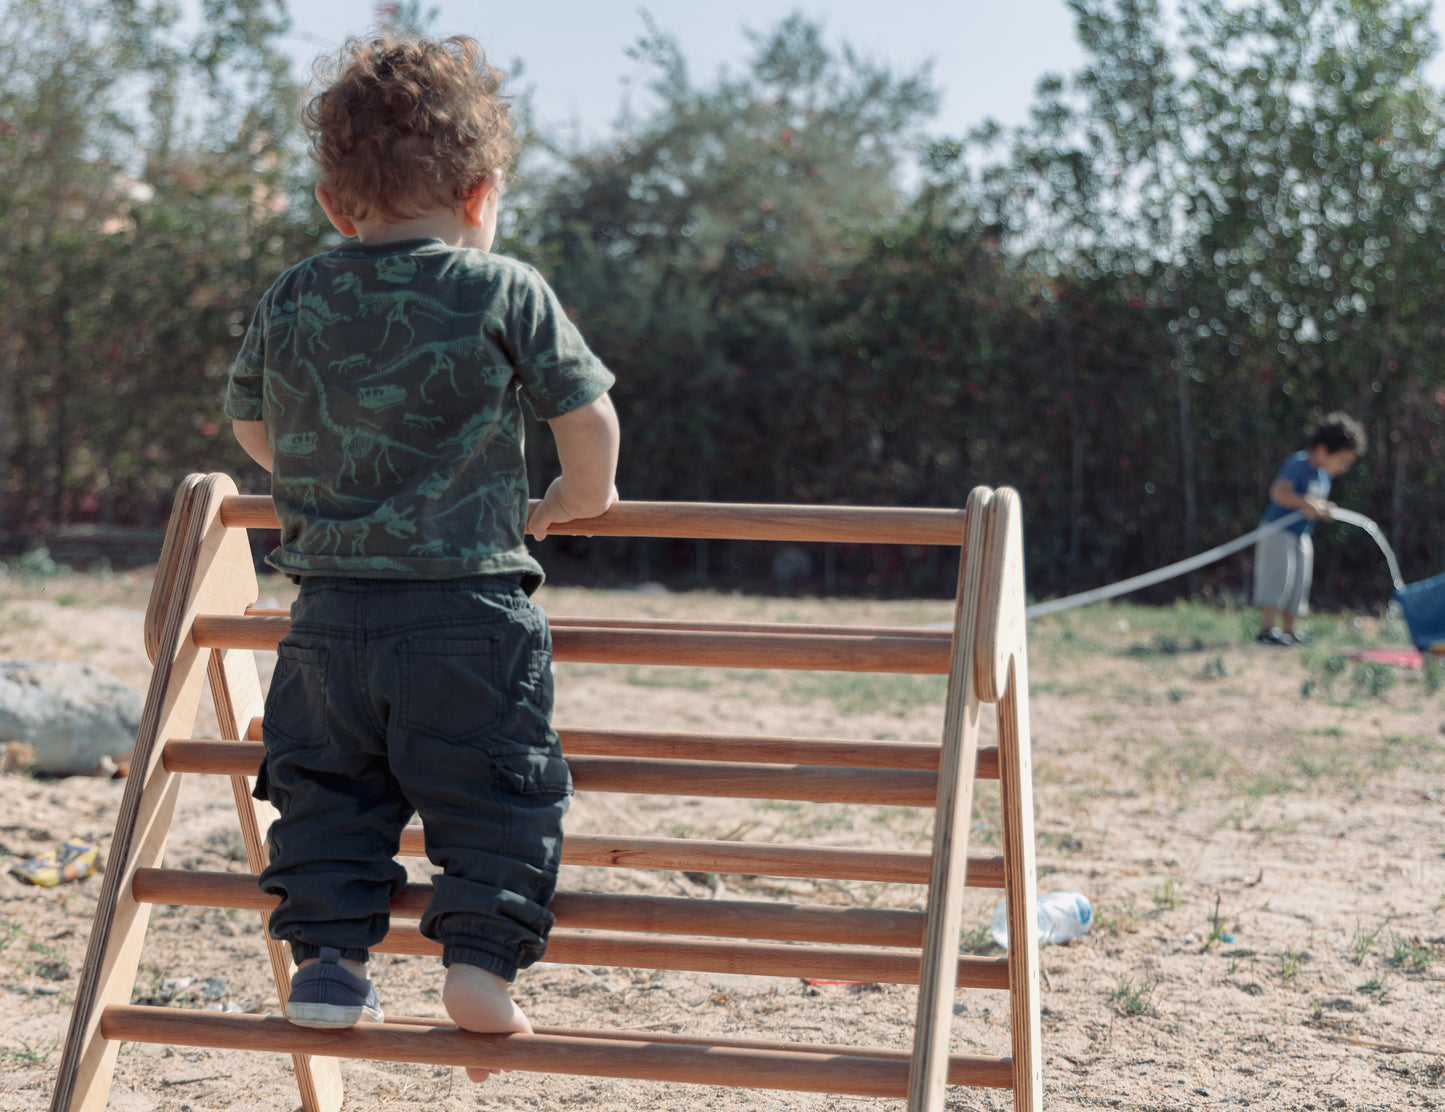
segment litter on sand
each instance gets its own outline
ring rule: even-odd
[[[12,865],[11,871],[25,882],[44,887],[52,887],[64,882],[79,880],[100,871],[97,846],[68,840],[61,846],[39,857],[31,858]]]
[[[1376,663],[1400,667],[1419,669],[1423,668],[1424,657],[1420,650],[1392,648],[1370,648],[1366,649],[1346,649],[1341,653],[1345,658],[1370,663]]]

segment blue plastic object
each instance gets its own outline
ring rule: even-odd
[[[1428,653],[1436,643],[1445,643],[1445,573],[1427,580],[1407,585],[1394,591],[1392,597],[1402,608],[1412,641],[1421,650]]]

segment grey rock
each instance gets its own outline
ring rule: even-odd
[[[0,749],[13,740],[34,750],[33,772],[52,775],[86,774],[95,770],[104,760],[126,752],[134,746],[144,705],[142,697],[114,677],[88,664],[47,661],[0,661]]]

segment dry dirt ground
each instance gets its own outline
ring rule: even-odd
[[[1445,1107],[1445,700],[1438,673],[1345,664],[1341,648],[1404,638],[1373,618],[1316,619],[1316,647],[1283,651],[1249,643],[1249,615],[1198,608],[1093,607],[1032,623],[1030,649],[1039,889],[1080,889],[1094,902],[1095,928],[1081,941],[1043,949],[1046,1109],[1396,1109]],[[7,865],[74,837],[108,844],[123,784],[89,777],[42,781],[12,770],[0,780],[0,1110],[46,1108],[99,886],[98,878],[50,889],[26,887]],[[936,741],[941,680],[558,665],[558,723]],[[812,986],[794,981],[542,965],[521,974],[515,995],[536,1023],[738,1033],[836,1043],[909,1046],[915,989],[893,986]],[[348,1109],[524,1109],[551,1110],[900,1108],[901,1102],[512,1074],[478,1088],[447,1067],[346,1063]],[[759,840],[806,832],[829,844],[907,848],[927,846],[928,814],[906,809],[593,795],[576,799],[570,830]],[[143,692],[149,675],[140,637],[148,574],[0,582],[0,658],[88,659]],[[254,917],[249,914],[160,906],[153,915],[134,998],[204,1008],[277,1011]],[[298,1105],[287,1059],[125,1044],[109,1104],[115,1110],[288,1110]],[[913,625],[948,619],[947,603],[859,603],[714,595],[546,590],[540,598],[553,614],[673,616]],[[227,786],[187,780],[167,857],[172,866],[235,870],[242,855]],[[381,956],[373,973],[389,1012],[441,1016],[441,971],[434,959]],[[957,1050],[1007,1052],[1007,1003],[1000,994],[959,992],[952,1040]],[[708,891],[690,876],[568,868],[563,886],[670,894]],[[809,883],[789,886],[796,896],[841,904],[914,905],[917,888]],[[988,783],[978,789],[972,848],[998,845],[997,791]],[[996,893],[969,892],[965,947],[990,953],[986,924]],[[1006,1109],[1005,1093],[951,1089],[951,1109]],[[719,894],[764,895],[757,878],[720,877]],[[266,581],[261,594],[287,601],[287,586]]]

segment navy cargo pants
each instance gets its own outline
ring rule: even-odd
[[[268,835],[270,862],[260,876],[260,888],[281,898],[270,918],[271,936],[291,943],[297,962],[331,946],[360,961],[387,932],[389,903],[406,882],[405,869],[394,860],[402,828],[415,812],[423,819],[427,856],[444,871],[434,878],[434,896],[419,925],[424,936],[443,943],[443,961],[476,965],[509,979],[542,956],[553,917],[547,908],[555,888],[571,779],[551,724],[551,640],[545,615],[511,578],[487,577],[425,581],[306,578],[292,610],[292,631],[281,641],[264,717],[265,756],[254,792],[281,812]]]

